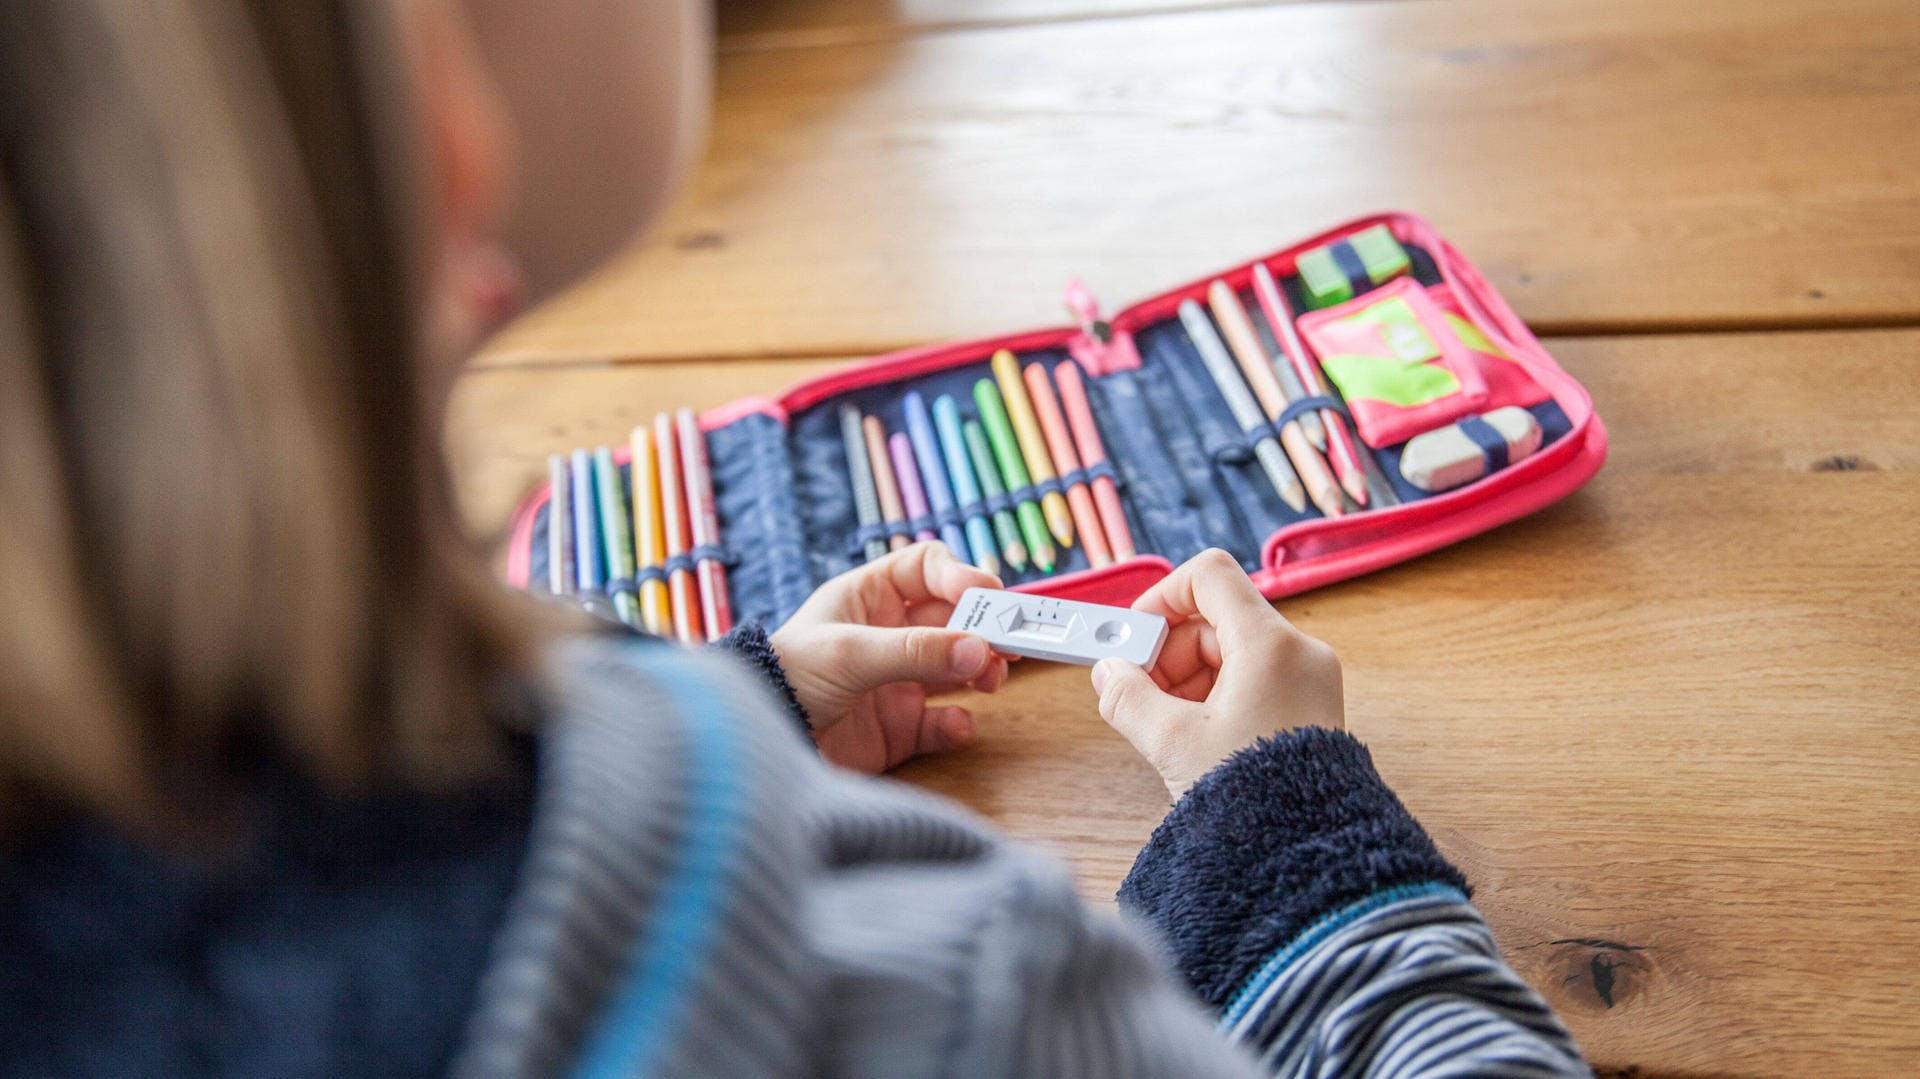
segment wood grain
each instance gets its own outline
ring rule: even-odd
[[[728,55],[720,61],[717,122],[707,163],[692,190],[651,239],[498,338],[482,364],[556,359],[840,355],[1063,321],[1058,296],[1067,277],[1079,274],[1115,305],[1368,211],[1400,205],[1432,216],[1536,327],[1549,332],[1902,323],[1920,319],[1920,170],[1919,6],[1903,0],[1566,0],[1546,8],[1531,0],[1379,1],[1192,12]]]
[[[721,4],[717,15],[721,49],[729,51],[808,47],[875,41],[907,35],[1004,28],[1043,23],[1055,24],[1096,19],[1128,18],[1191,10],[1227,10],[1309,0],[838,0],[761,0]]]
[[[1624,1074],[1812,1075],[1911,1072],[1920,1054],[1920,868],[1920,654],[1920,537],[1910,523],[1920,502],[1920,330],[1552,340],[1556,356],[1592,389],[1616,447],[1607,468],[1583,491],[1540,514],[1404,566],[1283,602],[1284,613],[1339,648],[1347,674],[1350,729],[1371,746],[1383,774],[1469,876],[1509,958],[1560,1010],[1597,1064]],[[970,700],[983,718],[983,739],[964,754],[908,765],[900,777],[951,796],[1070,861],[1089,900],[1105,903],[1167,805],[1154,775],[1098,718],[1082,670],[1031,664],[994,700]],[[453,439],[469,515],[495,525],[550,451],[611,438],[656,408],[775,391],[830,364],[825,360],[646,364],[478,372],[463,378],[453,412]]]

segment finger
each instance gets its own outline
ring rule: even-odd
[[[908,607],[906,621],[911,625],[944,627],[950,619],[955,608],[953,603],[942,600],[929,600],[924,602]]]
[[[888,628],[853,625],[832,626],[831,656],[838,682],[858,693],[895,682],[959,685],[969,683],[985,673],[991,661],[991,651],[985,641],[975,635],[931,627]]]
[[[1176,726],[1175,715],[1191,705],[1162,691],[1141,667],[1122,661],[1107,658],[1094,666],[1092,677],[1099,700],[1099,710],[1103,719],[1124,737],[1151,763],[1158,763]]]
[[[1204,702],[1216,683],[1220,672],[1213,667],[1202,667],[1185,680],[1172,684],[1166,688],[1169,695],[1193,702]]]
[[[1159,614],[1175,622],[1198,618],[1222,630],[1221,637],[1229,640],[1271,628],[1276,620],[1284,622],[1254,586],[1233,556],[1215,547],[1200,553],[1180,566],[1140,596],[1133,604],[1135,610]]]
[[[912,756],[951,751],[972,743],[977,733],[977,723],[970,710],[959,706],[935,706],[923,710]]]
[[[945,544],[934,541],[922,541],[869,564],[869,580],[878,582],[908,606],[937,598],[954,604],[969,587],[1001,588],[1002,584],[998,577],[960,561]]]
[[[1197,671],[1219,667],[1220,661],[1217,630],[1206,622],[1195,620],[1180,623],[1172,627],[1151,673],[1155,681],[1163,687],[1190,679]]]
[[[996,655],[992,658],[985,672],[970,684],[970,688],[982,693],[990,694],[998,691],[1005,682],[1011,667],[1005,658]]]

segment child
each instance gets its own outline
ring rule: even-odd
[[[0,646],[0,1075],[916,1075],[1584,1074],[1561,1024],[1502,962],[1462,883],[1344,733],[1338,661],[1275,614],[1225,554],[1195,558],[1138,601],[1176,624],[1157,668],[1096,667],[1100,713],[1156,766],[1176,802],[1121,890],[1128,923],[1087,912],[1060,869],[936,798],[860,776],[972,738],[968,712],[925,704],[928,687],[999,688],[1007,667],[977,638],[939,628],[963,589],[997,581],[924,544],[829,581],[773,636],[748,625],[708,655],[573,626],[495,588],[458,538],[436,447],[452,370],[515,291],[514,252],[538,289],[576,275],[651,209],[685,157],[704,48],[691,4],[474,3],[478,41],[451,0],[65,0],[0,7],[0,568],[10,596]],[[509,115],[541,153],[513,159]],[[516,163],[527,186],[508,213]]]

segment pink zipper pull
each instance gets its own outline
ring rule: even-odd
[[[1089,375],[1098,376],[1122,370],[1135,370],[1142,365],[1130,331],[1116,330],[1102,316],[1098,302],[1088,287],[1079,278],[1071,278],[1067,285],[1063,301],[1081,327],[1081,333],[1069,341],[1069,352]]]

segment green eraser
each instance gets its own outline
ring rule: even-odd
[[[1375,225],[1351,236],[1347,240],[1364,266],[1371,281],[1377,285],[1409,272],[1411,268],[1409,255],[1385,225]]]
[[[1311,307],[1320,308],[1332,306],[1352,298],[1353,294],[1351,284],[1336,262],[1329,248],[1321,247],[1307,251],[1297,258],[1296,267],[1306,299]]]

